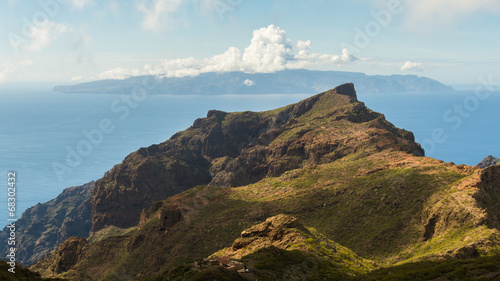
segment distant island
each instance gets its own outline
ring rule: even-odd
[[[452,88],[432,79],[413,75],[367,75],[363,73],[334,71],[317,71],[301,69],[297,70],[286,70],[273,73],[247,73],[241,72],[205,73],[192,77],[169,77],[160,78],[147,90],[152,94],[189,95],[259,94],[312,94],[330,89],[337,85],[351,82],[356,84],[358,92],[373,93],[420,92],[445,92],[454,91]],[[54,91],[65,93],[102,93],[123,94],[130,93],[136,86],[143,86],[144,81],[153,81],[150,76],[138,76],[120,80],[102,80],[83,83],[75,85],[58,86],[54,87]]]

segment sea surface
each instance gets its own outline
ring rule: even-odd
[[[0,223],[6,225],[8,216],[7,203],[8,194],[7,175],[9,171],[16,171],[16,219],[21,216],[22,211],[38,203],[42,203],[54,198],[65,188],[86,183],[100,178],[107,171],[120,162],[130,153],[140,148],[165,141],[176,132],[188,128],[197,118],[206,116],[207,110],[214,109],[226,111],[259,111],[277,108],[302,100],[310,95],[273,95],[243,96],[231,95],[209,96],[180,96],[154,95],[135,97],[106,94],[67,94],[57,93],[43,87],[35,88],[9,87],[0,89],[0,180],[4,182],[0,190]],[[475,165],[489,154],[500,157],[498,109],[500,105],[500,93],[490,93],[478,95],[472,90],[443,93],[358,94],[358,98],[370,108],[384,114],[388,120],[397,126],[414,132],[417,139],[423,145],[427,156],[458,164]]]

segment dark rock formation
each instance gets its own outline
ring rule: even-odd
[[[182,132],[177,133],[164,143],[140,149],[126,157],[122,164],[116,166],[104,177],[96,182],[96,187],[92,193],[92,233],[111,225],[123,228],[131,227],[137,224],[142,210],[151,206],[154,202],[179,193],[195,186],[205,184],[230,187],[245,185],[256,182],[265,177],[277,176],[287,171],[304,166],[330,162],[357,151],[371,147],[376,150],[393,149],[400,150],[423,156],[424,152],[414,140],[413,133],[398,129],[385,120],[384,116],[367,109],[363,103],[357,101],[353,84],[349,83],[283,108],[266,112],[247,112],[229,113],[213,110],[208,112],[207,117],[195,120],[193,126]],[[318,125],[316,120],[324,120],[331,118],[343,127],[325,130],[329,125]],[[358,135],[350,128],[352,124],[368,129],[371,133]],[[281,135],[286,131],[286,136]]]
[[[16,253],[17,261],[23,264],[30,264],[35,262],[49,252],[57,248],[58,245],[63,242],[71,236],[88,237],[91,226],[91,218],[90,199],[91,191],[94,186],[94,181],[80,186],[71,187],[66,189],[56,198],[45,203],[36,205],[26,210],[22,215],[20,219],[16,221],[16,242],[21,245]],[[0,234],[1,241],[6,241],[10,233],[6,227]],[[3,247],[1,253],[4,258],[7,254],[7,247]]]

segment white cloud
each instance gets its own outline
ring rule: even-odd
[[[102,80],[109,79],[124,79],[133,76],[138,76],[142,74],[139,70],[127,69],[118,67],[101,73],[98,75],[98,79]]]
[[[84,78],[81,76],[75,76],[71,78],[70,81],[80,81]]]
[[[295,69],[311,67],[328,66],[335,66],[353,63],[357,58],[352,55],[348,49],[343,49],[341,54],[337,55],[321,53],[310,53],[311,41],[298,41],[295,45],[287,37],[286,32],[273,24],[267,27],[255,30],[250,44],[242,53],[239,48],[231,47],[224,53],[203,59],[198,59],[191,57],[182,59],[164,60],[154,68],[149,65],[144,66],[143,70],[129,70],[121,68],[112,69],[100,75],[104,77],[117,77],[117,79],[123,78],[134,75],[156,75],[168,77],[172,77],[195,76],[201,73],[214,72],[242,71],[249,73],[269,73],[287,69]]]
[[[0,83],[2,83],[8,80],[9,76],[16,71],[16,69],[15,65],[12,64],[7,62],[3,62],[5,63],[0,63]]]
[[[253,86],[255,85],[255,81],[254,81],[250,79],[246,79],[243,83],[244,85],[249,86],[247,87]]]
[[[24,58],[26,59],[22,59],[15,62],[3,61],[5,62],[0,62],[0,83],[2,83],[8,81],[14,76],[19,75],[19,72],[27,67],[34,65],[34,61]]]
[[[93,4],[93,0],[69,0],[69,2],[74,8],[78,9],[82,9],[86,6]]]
[[[183,1],[181,0],[153,0],[151,4],[150,1],[143,0],[138,6],[138,10],[144,14],[142,25],[145,30],[157,30],[159,29],[168,22],[172,22],[172,14],[178,10]]]
[[[30,66],[34,65],[34,62],[32,60],[28,59],[25,58],[25,59],[20,60],[18,63],[19,66]]]
[[[481,12],[500,13],[500,1],[496,0],[421,0],[417,1],[407,1],[408,8],[406,10],[410,13],[407,19],[407,26],[411,27],[422,28],[422,25],[429,25],[438,26],[444,24],[450,24],[458,20],[463,17],[470,15],[477,12]]]
[[[50,43],[62,34],[67,33],[73,31],[64,24],[57,24],[52,21],[45,20],[45,21],[38,25],[33,25],[29,30],[29,37],[30,39],[27,43],[23,48],[30,51],[36,51],[41,49],[50,45]]]
[[[401,67],[400,70],[403,71],[423,71],[423,68],[421,63],[417,62],[406,61]]]
[[[245,50],[242,57],[242,62],[247,71],[252,72],[273,72],[286,69],[287,61],[293,60],[293,47],[291,41],[286,36],[286,31],[274,25],[271,25],[266,28],[262,28],[253,32],[253,37],[249,46]]]

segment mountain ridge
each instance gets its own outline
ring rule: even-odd
[[[494,166],[484,169],[449,163],[425,157],[422,149],[414,140],[412,133],[396,128],[380,114],[367,109],[356,97],[353,84],[346,84],[294,104],[270,111],[228,113],[210,110],[205,118],[197,119],[190,128],[176,134],[164,143],[140,149],[130,155],[98,182],[92,193],[92,230],[89,238],[70,238],[31,268],[46,277],[62,277],[79,280],[130,280],[148,278],[171,278],[188,261],[199,260],[232,246],[244,230],[280,214],[293,216],[362,258],[372,260],[382,267],[429,260],[436,261],[461,259],[500,254],[500,210],[497,203],[500,185],[500,167]],[[170,187],[172,180],[181,181],[187,188],[173,195],[144,200],[143,193],[152,194]],[[286,259],[272,258],[277,264],[292,265],[296,260],[286,252],[281,252]],[[260,259],[266,260],[270,252],[253,252]],[[321,253],[320,245],[310,244],[312,253]],[[187,183],[196,184],[198,180],[205,183],[189,188]],[[135,209],[127,213],[121,206]],[[202,175],[196,180],[192,175]]]
[[[288,170],[299,168],[303,165],[333,161],[351,153],[362,147],[377,146],[373,142],[379,137],[381,142],[378,149],[391,146],[418,155],[424,155],[423,150],[415,143],[413,133],[396,128],[385,120],[384,116],[367,109],[364,104],[358,101],[353,84],[349,83],[283,108],[259,113],[250,112],[228,113],[212,110],[208,112],[207,117],[195,120],[192,126],[186,130],[175,134],[164,143],[140,149],[126,157],[122,164],[116,166],[104,177],[96,182],[96,186],[92,192],[92,232],[111,225],[127,228],[137,224],[142,209],[147,208],[157,201],[179,193],[197,185],[240,186],[255,182],[267,176],[277,176]],[[333,115],[339,124],[346,123],[344,127],[331,129],[339,133],[338,137],[326,137],[319,125],[310,126],[307,122],[317,119],[323,120]],[[348,124],[366,124],[371,121],[370,128],[365,128],[376,135],[372,138],[367,135],[359,135],[359,141],[347,142],[343,138],[353,130]],[[284,137],[285,130],[294,138]],[[377,135],[378,130],[387,131],[385,134]],[[321,133],[320,138],[315,137],[314,132]]]

